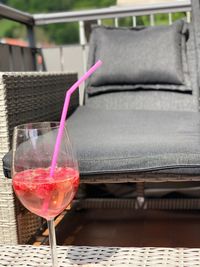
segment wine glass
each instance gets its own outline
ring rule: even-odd
[[[26,208],[37,215],[42,217],[47,220],[52,259],[52,267],[58,267],[58,263],[56,249],[56,242],[54,222],[54,218],[62,212],[70,203],[73,199],[77,190],[79,182],[79,174],[77,161],[68,135],[67,129],[65,128],[63,133],[56,164],[53,175],[50,175],[51,165],[54,150],[59,127],[59,122],[42,122],[40,123],[30,123],[18,126],[14,128],[13,139],[13,151],[12,178],[14,191],[21,202]]]

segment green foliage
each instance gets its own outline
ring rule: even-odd
[[[43,0],[45,1],[37,0],[4,0],[0,1],[7,5],[25,12],[34,13],[41,13],[60,12],[65,11],[86,9],[99,8],[108,6],[115,5],[116,0],[55,0]],[[60,24],[52,24],[44,26],[37,27],[36,32],[37,40],[43,42],[48,42],[56,44],[62,44],[77,43],[79,39],[78,27],[78,23],[64,23]],[[0,34],[0,38],[5,37],[21,38],[25,38],[26,31],[24,26],[17,23],[5,20],[2,24],[1,20]]]
[[[4,19],[2,19],[0,23],[1,23],[0,32],[0,38],[7,37],[18,38],[18,36],[25,37],[26,33],[26,31],[25,26],[21,25],[18,23],[14,22]]]

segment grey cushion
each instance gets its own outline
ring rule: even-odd
[[[184,27],[184,21],[178,21],[170,26],[163,26],[132,28],[127,28],[95,27],[91,39],[89,65],[93,64],[99,58],[104,62],[103,66],[96,72],[92,76],[87,85],[87,92],[91,95],[106,91],[139,89],[141,88],[166,89],[186,91],[191,90],[191,86],[188,77],[188,70],[186,54],[186,39],[187,27]]]
[[[144,171],[158,171],[162,170],[174,173],[200,173],[200,118],[197,112],[134,111],[124,110],[113,111],[109,110],[101,111],[85,107],[81,107],[69,118],[67,127],[69,131],[78,155],[81,174],[93,174],[114,173]]]
[[[189,38],[186,43],[186,55],[188,63],[188,67],[189,79],[191,82],[192,92],[188,92],[156,90],[150,90],[118,91],[114,89],[115,92],[110,92],[105,94],[101,94],[89,96],[86,93],[85,101],[87,106],[89,107],[101,109],[132,109],[155,110],[188,111],[198,111],[199,107],[199,100],[198,102],[199,94],[199,89],[197,77],[197,62],[196,60],[197,56],[195,51],[194,36],[193,29],[190,25],[186,25],[189,29]]]
[[[86,107],[79,107],[73,115],[67,120],[67,127],[78,156],[80,171],[83,176],[85,175],[111,173],[137,172],[146,171],[177,174],[200,174],[200,117],[198,112],[145,111],[115,110],[107,110],[103,111]],[[4,168],[7,172],[10,171],[11,161],[11,153],[4,158]]]

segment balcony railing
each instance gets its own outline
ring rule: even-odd
[[[41,25],[53,23],[57,23],[81,21],[97,20],[101,23],[101,19],[110,18],[116,18],[116,19],[124,17],[131,16],[135,17],[145,15],[150,15],[153,19],[154,14],[169,13],[169,24],[171,21],[170,14],[180,12],[190,12],[191,8],[191,4],[189,0],[182,1],[176,1],[168,3],[153,4],[149,4],[140,6],[120,7],[116,6],[107,8],[96,9],[92,10],[77,11],[69,12],[61,12],[49,14],[37,14],[33,15],[36,25]],[[133,25],[135,20],[133,18]]]
[[[5,18],[25,24],[27,27],[29,36],[29,41],[32,46],[34,42],[33,34],[34,36],[33,27],[39,25],[44,25],[54,23],[75,22],[79,22],[80,31],[80,35],[85,35],[81,32],[83,29],[82,24],[86,21],[93,20],[97,20],[98,24],[102,24],[102,19],[113,18],[116,26],[118,26],[118,19],[123,17],[132,16],[133,26],[137,26],[137,17],[144,15],[149,15],[150,21],[150,25],[155,25],[155,20],[154,18],[155,14],[159,14],[163,13],[168,14],[168,21],[170,25],[172,22],[172,14],[179,12],[185,12],[187,15],[187,20],[190,21],[190,17],[191,5],[190,0],[176,1],[167,3],[153,4],[149,4],[140,6],[124,7],[113,6],[113,7],[81,11],[61,12],[46,14],[34,14],[34,15],[11,8],[0,3],[0,17]],[[84,38],[80,38],[80,43],[82,44],[82,39]]]

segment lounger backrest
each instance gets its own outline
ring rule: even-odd
[[[192,11],[192,22],[178,21],[171,26],[167,26],[131,29],[104,27],[95,26],[92,32],[90,42],[90,48],[88,62],[88,67],[92,65],[98,58],[102,59],[104,63],[101,68],[86,84],[86,94],[85,101],[87,105],[97,108],[120,109],[181,110],[197,111],[199,107],[199,100],[198,61],[200,45],[200,35],[198,32],[198,26],[199,1],[192,1],[193,6]]]

